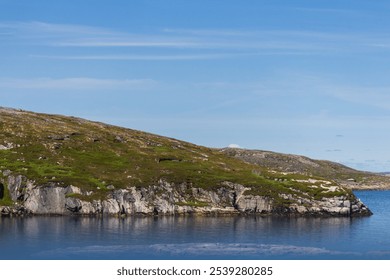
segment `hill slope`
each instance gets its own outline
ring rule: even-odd
[[[304,156],[278,153],[267,151],[226,148],[221,150],[222,152],[229,156],[260,166],[265,167],[282,172],[304,174],[308,176],[321,177],[328,180],[332,180],[348,188],[357,189],[390,189],[390,177],[382,174],[361,171],[353,169],[338,163],[324,160],[314,160]]]
[[[203,213],[240,213],[245,212],[291,214],[358,215],[370,214],[369,210],[348,190],[331,181],[300,174],[288,174],[265,167],[246,162],[227,155],[222,151],[199,146],[189,143],[143,132],[85,120],[79,118],[42,114],[5,108],[0,108],[0,203],[3,213],[67,214],[71,213],[88,214],[134,214],[141,213],[148,214]]]

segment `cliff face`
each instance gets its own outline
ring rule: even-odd
[[[0,215],[48,214],[61,215],[79,214],[84,215],[135,215],[139,214],[152,215],[201,214],[242,214],[246,213],[259,214],[298,215],[331,216],[354,216],[371,215],[370,210],[359,200],[352,196],[341,195],[317,200],[302,196],[282,194],[278,196],[285,201],[284,205],[275,202],[273,198],[245,193],[251,189],[239,184],[225,182],[218,188],[212,191],[189,186],[185,184],[175,185],[162,181],[155,185],[140,188],[130,187],[125,189],[111,190],[105,199],[94,199],[92,193],[84,192],[79,188],[74,186],[61,187],[57,186],[37,186],[31,181],[27,180],[20,175],[16,176],[10,175],[8,179],[8,190],[12,198],[18,203],[12,207],[4,206],[0,208]],[[330,190],[338,186],[329,186]]]
[[[267,166],[251,163],[227,154],[223,151],[199,146],[174,139],[72,117],[49,115],[10,109],[0,108],[0,215],[27,214],[74,214],[93,215],[102,214],[127,215],[144,214],[163,215],[194,213],[203,214],[222,213],[252,213],[294,215],[368,215],[372,213],[354,195],[351,190],[343,187],[335,181],[297,172],[286,172]]]

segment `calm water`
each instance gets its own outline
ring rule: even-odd
[[[358,191],[357,196],[370,207],[374,213],[372,217],[358,218],[303,218],[253,217],[144,217],[120,219],[116,218],[48,217],[12,218],[0,218],[0,259],[390,259],[390,191]]]

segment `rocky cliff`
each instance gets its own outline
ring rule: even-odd
[[[12,109],[0,108],[0,215],[46,214],[63,215],[134,215],[138,214],[153,215],[193,214],[242,214],[249,213],[287,215],[327,215],[344,216],[371,215],[370,210],[348,189],[331,180],[297,173],[282,172],[271,168],[245,162],[228,155],[222,151],[199,146],[174,139],[76,118],[53,115],[40,114]]]
[[[351,195],[339,195],[317,200],[304,195],[284,194],[279,194],[279,198],[283,200],[285,204],[275,203],[273,198],[267,196],[248,194],[251,189],[242,185],[228,182],[222,183],[220,187],[212,191],[181,184],[177,185],[162,181],[155,185],[144,187],[128,187],[124,189],[113,190],[103,199],[93,199],[92,193],[84,192],[79,188],[71,185],[64,187],[52,185],[38,186],[22,176],[9,176],[7,185],[12,199],[16,204],[12,206],[0,206],[0,214],[6,215],[42,214],[61,215],[73,214],[94,215],[104,214],[115,215],[130,215],[143,214],[148,215],[199,214],[231,214],[250,213],[288,215],[357,216],[370,214],[369,209],[359,200]],[[328,186],[329,191],[333,191],[338,186]],[[331,182],[322,181],[327,185]]]

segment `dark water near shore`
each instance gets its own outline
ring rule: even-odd
[[[374,216],[359,218],[304,218],[260,217],[256,216],[238,217],[137,217],[121,219],[116,218],[54,217],[0,218],[0,259],[390,259],[390,191],[359,191],[355,193],[374,212]]]

